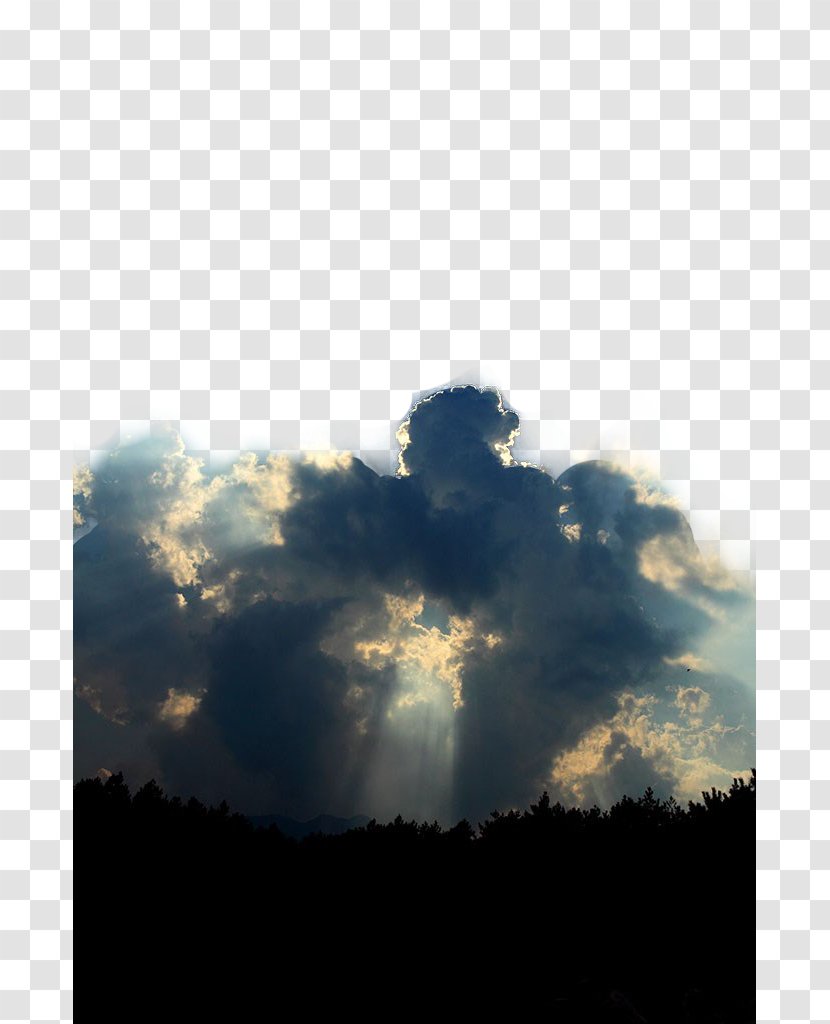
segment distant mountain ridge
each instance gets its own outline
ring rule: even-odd
[[[247,815],[248,819],[255,827],[267,827],[274,824],[284,835],[297,839],[317,833],[328,835],[339,835],[353,828],[357,828],[367,825],[371,819],[365,815],[358,815],[348,818],[343,818],[326,814],[320,814],[310,820],[303,822],[278,813],[268,815]]]

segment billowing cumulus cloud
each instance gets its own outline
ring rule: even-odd
[[[76,772],[122,769],[135,783],[153,775],[171,791],[228,800],[243,810],[310,816],[322,812],[481,818],[494,808],[523,804],[547,787],[562,799],[605,802],[647,786],[686,798],[753,764],[752,593],[714,561],[703,558],[675,501],[645,477],[599,461],[577,464],[556,480],[541,469],[515,462],[510,452],[520,424],[495,391],[465,387],[436,393],[415,406],[397,435],[401,446],[397,475],[380,476],[348,453],[316,453],[301,457],[244,455],[223,472],[210,471],[173,436],[117,449],[94,471],[76,475],[77,523],[89,531],[75,545]]]

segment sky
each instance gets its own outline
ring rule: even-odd
[[[80,466],[75,474],[74,619],[75,777],[120,770],[134,788],[153,777],[169,792],[219,802],[246,813],[284,813],[304,820],[320,813],[481,821],[493,810],[525,806],[543,791],[567,804],[604,806],[647,787],[684,802],[749,771],[755,762],[755,604],[751,585],[699,550],[676,499],[642,473],[600,460],[575,464],[555,479],[544,468],[517,462],[510,453],[521,423],[496,390],[464,386],[441,391],[418,402],[400,427],[397,474],[380,475],[349,453],[244,454],[222,470],[211,470],[172,433],[114,449],[94,471]]]

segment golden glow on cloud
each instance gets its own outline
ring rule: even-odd
[[[348,470],[354,461],[352,453],[347,451],[320,451],[316,452],[309,452],[304,455],[303,460],[304,464],[311,464],[324,471],[343,470]]]
[[[254,453],[243,453],[226,473],[206,476],[202,459],[185,454],[183,442],[177,437],[172,451],[163,456],[161,467],[147,477],[148,510],[142,519],[139,535],[146,545],[148,557],[155,568],[168,576],[177,587],[203,587],[201,598],[212,602],[218,611],[230,609],[231,586],[238,575],[232,571],[223,579],[211,579],[208,584],[202,577],[208,563],[215,572],[221,562],[213,549],[214,545],[284,544],[279,518],[299,497],[294,478],[295,468],[289,456],[272,454],[260,462]],[[322,453],[307,456],[306,460],[327,471],[347,468],[353,459],[350,453]],[[80,472],[78,486],[80,494],[89,492],[91,476]]]
[[[409,470],[405,463],[404,454],[411,441],[409,433],[410,420],[408,417],[398,429],[396,433],[396,440],[400,446],[400,450],[398,454],[398,462],[397,475],[401,477],[410,476]]]
[[[411,596],[394,594],[384,594],[384,602],[390,617],[390,624],[394,626],[409,625],[414,624],[414,619],[424,612],[424,595],[420,594]]]
[[[510,432],[506,441],[494,443],[493,448],[500,458],[502,465],[508,466],[512,465],[515,461],[512,454],[511,449],[520,432],[519,428],[517,427]],[[499,404],[499,408],[503,413],[503,406],[500,397]]]
[[[709,707],[710,695],[697,686],[678,689],[675,702],[681,709],[682,721],[657,721],[655,717],[658,704],[656,696],[649,694],[638,696],[627,690],[618,695],[618,710],[611,718],[588,729],[573,746],[556,757],[549,781],[569,798],[581,803],[595,799],[611,782],[615,770],[631,751],[652,764],[656,772],[677,779],[673,794],[682,800],[699,798],[702,789],[713,786],[728,786],[734,776],[748,773],[748,767],[728,768],[715,762],[717,747],[724,734],[731,731],[719,717],[704,727],[702,718]]]
[[[414,620],[424,612],[424,595],[407,595],[386,594],[385,601],[388,618],[381,638],[355,641],[354,651],[363,662],[374,668],[381,668],[393,663],[398,668],[403,690],[397,701],[397,707],[408,707],[436,699],[446,687],[452,695],[452,706],[457,709],[463,705],[463,672],[465,656],[480,642],[490,650],[501,642],[501,637],[491,633],[483,635],[477,632],[473,618],[450,615],[448,619],[448,631],[444,632],[436,626],[427,627]]]
[[[740,588],[737,579],[720,562],[716,557],[704,557],[691,538],[676,534],[658,534],[641,545],[638,551],[639,571],[644,578],[684,597],[690,603],[696,605],[714,618],[721,618],[723,614],[714,602],[701,593],[700,589],[723,593],[736,591]]]
[[[148,518],[142,537],[148,547],[148,555],[155,567],[169,575],[177,587],[191,586],[200,583],[200,568],[211,555],[200,535],[199,521],[208,502],[214,498],[225,485],[224,478],[217,476],[206,482],[202,470],[204,461],[185,454],[182,439],[177,437],[175,450],[164,456],[161,469],[151,474],[148,481],[152,495],[157,504],[154,514]]]
[[[577,523],[573,524],[563,524],[561,527],[561,532],[569,542],[574,543],[579,542],[581,538],[582,528],[581,524]]]
[[[73,498],[78,495],[85,502],[90,500],[92,492],[93,475],[89,466],[83,465],[73,466]],[[78,527],[83,526],[86,522],[86,518],[78,507],[73,505],[73,526]]]
[[[680,510],[680,502],[676,497],[664,491],[649,477],[634,470],[627,471],[636,478],[632,488],[636,503],[650,507],[667,507]]]
[[[503,465],[508,466],[513,465],[515,461],[512,454],[511,449],[516,439],[520,433],[520,425],[517,421],[516,427],[508,433],[507,441],[494,443],[493,448],[498,455]],[[505,415],[506,413],[501,393],[497,390],[498,402],[497,407],[500,414]]]
[[[677,594],[715,619],[723,619],[723,612],[717,602],[706,595],[704,591],[714,592],[713,596],[741,589],[738,579],[722,564],[717,556],[703,556],[689,531],[677,530],[670,533],[658,533],[641,544],[637,552],[639,573],[647,580]],[[649,470],[641,466],[626,467],[615,462],[605,463],[607,469],[632,480],[629,490],[636,504],[653,508],[664,507],[681,512],[680,499],[665,491]],[[596,537],[602,544],[609,540],[607,531]]]
[[[167,692],[167,698],[159,705],[158,718],[167,723],[175,730],[180,730],[185,726],[188,720],[198,709],[205,691],[201,690],[195,693],[191,693],[170,688]]]
[[[223,615],[232,610],[233,606],[233,586],[241,576],[241,572],[237,570],[231,570],[225,580],[212,586],[203,586],[200,596],[202,600],[211,601],[218,612]]]
[[[233,483],[242,485],[249,493],[249,500],[246,504],[245,513],[249,522],[261,531],[262,539],[271,544],[280,545],[284,543],[279,524],[279,515],[287,510],[297,497],[292,480],[293,465],[287,456],[270,454],[263,463],[259,461],[254,453],[244,453],[232,467],[230,477]]]
[[[619,710],[610,720],[596,725],[584,733],[575,746],[563,752],[555,759],[550,780],[578,801],[585,802],[589,793],[588,783],[598,778],[607,777],[624,756],[624,748],[614,750],[612,742],[615,736],[622,736],[629,740],[639,737],[641,748],[647,734],[648,711],[655,698],[648,696],[638,697],[628,691],[618,697]]]
[[[687,716],[691,720],[702,721],[701,715],[708,709],[711,702],[710,693],[697,686],[679,687],[676,692],[675,703],[683,715]]]

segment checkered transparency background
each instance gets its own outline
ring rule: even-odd
[[[523,419],[518,453],[558,473],[574,460],[603,455],[647,463],[678,493],[698,539],[741,571],[755,570],[758,600],[758,1013],[761,1020],[830,1020],[830,725],[830,490],[828,472],[830,373],[830,2],[578,0],[574,2],[365,2],[35,0],[0,4],[0,477],[1,655],[0,856],[1,1019],[51,1021],[71,1017],[71,467],[172,422],[190,448],[222,461],[241,449],[351,448],[380,471],[394,465],[394,431],[415,395],[448,383],[494,384]],[[750,871],[724,851],[723,871]]]

